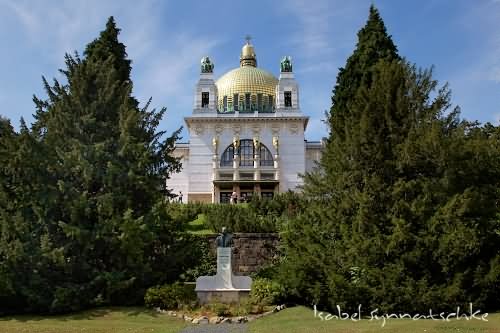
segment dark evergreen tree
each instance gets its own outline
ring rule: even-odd
[[[373,67],[381,59],[389,61],[400,59],[395,46],[391,38],[387,33],[385,25],[377,9],[373,5],[370,7],[368,20],[364,27],[358,32],[358,41],[355,49],[353,53],[347,60],[345,67],[339,69],[337,78],[337,82],[334,88],[332,98],[332,106],[328,117],[328,121],[330,132],[330,141],[334,138],[341,140],[347,140],[350,124],[347,122],[357,119],[359,120],[359,115],[352,114],[356,110],[351,110],[349,103],[354,97],[358,88],[363,85],[369,87],[372,81]],[[325,157],[329,158],[328,151]]]
[[[340,71],[332,100],[333,104],[329,120],[331,133],[318,172],[306,176],[305,193],[310,198],[309,209],[296,219],[292,219],[284,234],[286,260],[282,268],[284,275],[283,282],[297,299],[311,303],[318,303],[334,309],[337,304],[355,310],[358,304],[390,311],[424,311],[430,309],[449,309],[470,302],[493,309],[499,305],[500,288],[491,283],[500,277],[500,235],[490,230],[498,230],[500,170],[500,150],[494,148],[496,129],[460,120],[458,109],[450,111],[450,93],[446,86],[439,89],[430,71],[418,70],[398,57],[376,10],[372,7],[367,25],[361,30],[357,49],[349,59],[345,69]]]
[[[179,170],[181,164],[171,155],[180,130],[165,139],[165,132],[157,131],[157,127],[166,109],[148,111],[149,101],[143,109],[132,95],[131,61],[126,58],[125,46],[118,39],[119,30],[111,16],[99,37],[86,47],[83,57],[66,55],[66,68],[61,71],[67,82],[54,81],[52,85],[43,79],[48,99],[34,98],[37,110],[31,132],[23,125],[7,169],[11,174],[9,189],[17,205],[2,208],[2,244],[0,259],[13,275],[4,288],[15,293],[0,292],[0,296],[16,297],[21,310],[61,312],[99,304],[130,304],[142,302],[145,287],[176,279],[191,262],[182,260],[189,254],[181,252],[186,240],[180,232],[180,227],[166,213],[165,202],[170,193],[166,186],[166,181],[171,173]],[[9,252],[18,245],[24,262],[14,261]],[[16,310],[10,302],[1,311]]]

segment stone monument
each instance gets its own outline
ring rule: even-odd
[[[195,290],[199,301],[202,304],[213,302],[226,303],[238,303],[241,298],[247,297],[251,289],[252,279],[247,276],[237,276],[233,275],[232,270],[231,258],[233,245],[232,234],[227,232],[226,228],[224,227],[221,234],[216,238],[217,252],[217,272],[215,276],[201,276],[196,281],[196,286]]]

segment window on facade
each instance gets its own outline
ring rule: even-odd
[[[224,152],[221,158],[221,167],[231,167],[233,164],[234,146],[231,144]]]
[[[292,92],[290,91],[285,91],[284,94],[284,99],[285,107],[292,107]]]
[[[274,195],[274,192],[261,192],[261,198],[264,199],[272,199]]]
[[[227,101],[228,103],[227,98],[227,96],[224,96],[223,99],[223,107],[224,111],[227,111]]]
[[[220,203],[229,203],[230,201],[230,199],[232,192],[220,192]]]
[[[240,166],[252,167],[255,153],[254,149],[253,140],[247,139],[243,139],[245,140],[240,140],[240,144],[237,152],[239,156],[240,160]],[[260,166],[274,166],[272,155],[268,148],[262,144],[260,144]],[[220,163],[221,167],[231,167],[233,164],[234,147],[231,143],[226,149],[222,155]]]
[[[234,110],[237,111],[239,110],[239,96],[238,94],[234,94],[233,96],[233,100]]]
[[[245,139],[247,140],[240,140],[239,154],[240,160],[240,166],[253,166],[254,153],[253,148],[253,140]]]
[[[202,99],[201,103],[202,108],[204,108],[208,107],[209,103],[209,92],[202,92]]]
[[[262,110],[263,102],[263,95],[261,94],[257,94],[257,108],[260,112]]]
[[[274,96],[270,95],[268,97],[268,107],[270,111],[273,109],[273,97]]]
[[[274,166],[273,159],[271,152],[268,149],[268,148],[261,144],[260,149],[260,165],[263,166]]]
[[[251,97],[250,93],[246,93],[245,96],[245,110],[250,110],[251,106]]]

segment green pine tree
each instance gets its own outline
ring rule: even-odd
[[[165,201],[171,194],[165,184],[170,174],[180,169],[180,162],[171,155],[180,130],[165,138],[165,132],[156,130],[166,109],[148,111],[150,100],[143,109],[132,95],[131,62],[127,57],[125,46],[118,39],[119,30],[111,16],[99,37],[87,46],[82,57],[66,55],[66,67],[61,71],[67,82],[43,80],[48,99],[34,98],[37,110],[31,132],[23,125],[8,168],[11,172],[16,205],[5,211],[3,224],[8,231],[2,235],[6,241],[0,260],[7,258],[8,248],[18,243],[31,258],[24,263],[9,261],[10,271],[15,273],[12,287],[23,311],[36,311],[65,312],[93,305],[108,304],[134,304],[142,302],[145,288],[153,284],[175,280],[190,263],[180,264],[185,255],[179,248],[184,242],[179,226],[166,214]]]
[[[340,72],[334,93],[330,121],[332,131],[318,172],[306,176],[305,193],[309,200],[309,209],[296,219],[292,219],[283,233],[286,260],[282,268],[284,275],[283,282],[296,298],[335,309],[336,305],[355,310],[358,304],[391,311],[423,311],[430,308],[448,309],[471,302],[494,309],[498,307],[499,287],[491,283],[500,276],[499,234],[490,231],[498,229],[500,171],[497,129],[459,120],[459,109],[450,111],[450,92],[446,86],[439,88],[430,71],[419,70],[399,58],[392,43],[379,43],[375,41],[389,40],[377,11],[372,6],[368,23],[362,30],[357,49],[349,59],[345,70]],[[378,26],[377,32],[369,40],[367,32]],[[362,61],[364,53],[360,49],[371,55]]]

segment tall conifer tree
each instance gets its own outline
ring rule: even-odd
[[[23,244],[25,253],[30,253],[28,247],[34,251],[26,264],[8,262],[14,274],[13,287],[24,311],[40,311],[63,312],[98,304],[122,304],[142,302],[144,288],[152,284],[175,279],[183,270],[182,258],[175,244],[179,229],[167,215],[164,204],[170,193],[166,186],[166,181],[171,173],[180,170],[179,161],[171,155],[180,130],[167,137],[157,127],[166,109],[148,111],[149,101],[143,109],[132,95],[131,62],[127,57],[125,46],[118,39],[119,30],[111,16],[99,37],[87,46],[82,57],[66,55],[65,62],[66,66],[61,72],[67,82],[43,80],[48,99],[34,98],[37,110],[31,132],[24,125],[17,141],[18,147],[8,168],[17,172],[15,179],[20,180],[16,199],[20,203],[13,211],[18,214],[19,225],[30,238],[24,245],[25,236],[12,229],[4,237],[11,237],[0,251],[0,260],[12,244]],[[4,213],[5,225],[17,222]],[[27,275],[22,266],[33,271]]]
[[[423,311],[430,308],[451,310],[450,304],[463,306],[469,301],[493,308],[497,307],[500,287],[492,285],[491,281],[500,277],[499,234],[487,232],[498,229],[500,167],[492,165],[500,158],[500,151],[492,148],[495,131],[459,119],[459,109],[450,110],[450,92],[446,86],[439,89],[431,71],[419,70],[400,59],[376,9],[372,5],[367,25],[360,31],[356,50],[339,73],[333,94],[331,112],[328,119],[331,133],[318,172],[306,175],[305,192],[309,200],[309,209],[288,224],[284,237],[286,260],[282,267],[287,287],[300,299],[335,309],[336,304],[356,310],[358,303],[389,311]],[[475,286],[488,286],[488,292]]]

